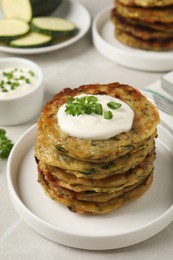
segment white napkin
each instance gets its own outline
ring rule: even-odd
[[[146,87],[142,90],[142,92],[146,97],[150,99],[151,102],[155,104],[154,102],[152,92],[151,94],[150,90],[158,93],[170,99],[173,98],[161,88],[160,80],[159,80],[154,83]],[[173,134],[173,116],[171,116],[160,110],[159,110],[161,121]],[[163,76],[171,82],[173,83],[173,71],[169,73]]]

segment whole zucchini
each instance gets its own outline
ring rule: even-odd
[[[62,0],[43,0],[45,1],[41,0],[29,0],[31,1],[33,17],[40,16],[45,16],[50,14],[61,4]]]

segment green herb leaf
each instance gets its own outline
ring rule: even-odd
[[[97,97],[93,96],[87,96],[86,98],[88,103],[92,104],[90,103],[96,103],[98,101]]]
[[[11,90],[15,90],[16,88],[20,86],[21,85],[17,82],[12,82],[11,85]]]
[[[33,78],[35,75],[36,74],[32,71],[29,71],[29,73]]]
[[[30,84],[31,83],[29,79],[27,78],[25,78],[25,82],[28,84]]]
[[[76,116],[74,115],[87,114],[91,114],[92,112],[97,114],[101,114],[101,109],[102,107],[100,103],[97,103],[97,98],[93,96],[83,96],[85,97],[77,98],[71,97],[67,100],[65,112],[67,113],[65,114]]]
[[[8,92],[8,90],[4,88],[2,88],[2,92],[5,92],[3,93]]]
[[[21,75],[18,79],[19,80],[25,80],[26,79],[25,76]]]
[[[9,138],[8,140],[8,137],[6,135],[6,131],[4,129],[0,129],[0,158],[4,159],[8,157],[11,150],[13,146],[13,144]]]
[[[100,103],[96,103],[95,106],[94,112],[99,115],[102,115],[103,113],[103,109],[101,104]]]
[[[3,72],[3,75],[7,77],[8,81],[9,80],[13,78],[13,72]]]
[[[66,114],[74,116],[78,116],[82,114],[88,114],[94,113],[99,115],[103,115],[103,108],[101,104],[98,101],[97,97],[88,95],[89,96],[79,97],[70,97],[67,101],[65,109]],[[106,104],[108,105],[107,106],[113,110],[115,110],[121,107],[122,105],[118,103],[114,102],[110,102]],[[112,119],[113,115],[111,111],[104,111],[104,118],[107,119]]]
[[[107,103],[107,106],[113,110],[119,109],[122,105],[122,104],[114,102],[114,101]]]
[[[104,118],[109,120],[112,119],[113,115],[111,111],[104,111]]]

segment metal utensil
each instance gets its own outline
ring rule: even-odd
[[[173,116],[173,101],[166,99],[163,97],[162,96],[153,94],[153,96],[155,103],[158,108],[159,109],[172,116]]]
[[[172,116],[173,116],[173,100],[172,100],[161,94],[157,92],[150,89],[143,89],[144,92],[148,92],[148,93],[152,94],[153,100],[154,98],[155,103],[158,108],[159,109]]]
[[[169,94],[172,96],[173,96],[173,83],[170,82],[166,79],[164,79],[166,78],[161,76],[160,78],[161,82],[161,86],[163,90],[164,90]]]

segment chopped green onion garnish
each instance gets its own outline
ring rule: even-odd
[[[103,109],[101,104],[100,103],[96,103],[95,106],[94,114],[95,113],[99,115],[102,115],[103,113]]]
[[[111,111],[104,111],[104,118],[109,120],[112,119],[113,115]]]
[[[25,78],[26,83],[29,84],[31,83],[29,79],[27,78]]]
[[[34,77],[35,75],[35,74],[33,71],[29,71],[29,74]]]
[[[85,96],[83,97],[70,97],[67,101],[65,108],[65,113],[69,115],[75,116],[76,115],[78,116],[82,114],[89,114],[94,113],[99,115],[103,115],[103,108],[101,104],[98,101],[97,97],[93,96]],[[107,106],[113,110],[119,109],[122,105],[118,103],[114,102],[110,102],[106,104],[108,105]],[[112,119],[113,115],[111,111],[104,111],[104,118],[107,119]]]
[[[8,92],[12,90],[12,91],[21,86],[24,84],[31,84],[32,78],[30,77],[35,77],[35,76],[34,72],[30,70],[26,70],[27,76],[25,76],[25,69],[13,68],[15,69],[8,69],[5,71],[1,71],[0,76],[0,91],[3,92]],[[18,73],[19,71],[19,75]]]
[[[10,73],[6,72],[3,72],[3,75],[7,77],[8,81],[9,80],[13,78],[13,72],[8,72]]]
[[[108,105],[107,106],[113,110],[119,109],[122,105],[122,104],[114,102],[110,102],[106,104]]]

